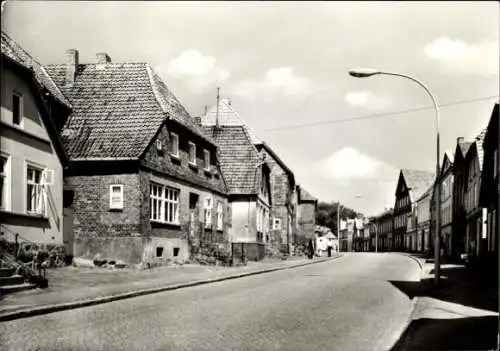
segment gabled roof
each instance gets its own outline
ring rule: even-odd
[[[301,186],[299,186],[299,196],[298,201],[299,203],[304,202],[314,202],[318,201],[317,198],[316,198],[313,196]]]
[[[453,155],[452,157],[449,151],[448,151],[444,153],[443,160],[441,166],[440,172],[440,176],[444,174],[447,170],[453,167]]]
[[[264,147],[280,166],[287,173],[291,183],[295,182],[294,174],[278,156],[270,146],[261,138],[257,134],[253,128],[249,126],[246,122],[232,106],[230,99],[224,98],[219,100],[218,109],[216,105],[209,109],[205,115],[201,117],[201,124],[204,126],[214,126],[217,124],[220,126],[240,126],[244,127],[251,141],[254,145]]]
[[[68,159],[62,143],[51,115],[43,98],[42,93],[42,87],[36,78],[33,71],[24,65],[1,52],[1,62],[0,66],[2,71],[6,68],[10,68],[19,74],[19,76],[24,78],[31,92],[38,109],[39,115],[50,138],[55,151],[61,163],[65,168],[68,164]]]
[[[199,137],[213,144],[215,143],[204,134],[181,104],[147,63],[103,63],[99,64],[82,64],[78,65],[75,81],[71,86],[65,86],[66,65],[47,65],[46,70],[73,106],[73,112],[69,117],[62,131],[62,137],[69,155],[71,159],[114,159],[139,158],[146,149],[164,121],[168,119],[185,127]]]
[[[473,142],[463,142],[459,144],[460,152],[461,150],[462,154],[463,158],[465,158],[468,151],[472,143]]]
[[[49,91],[51,95],[64,105],[68,107],[72,107],[70,103],[63,94],[45,70],[43,66],[39,63],[27,52],[18,44],[5,33],[1,30],[1,53],[20,64],[33,71],[34,76],[40,85]]]
[[[411,202],[413,202],[420,198],[422,195],[429,187],[434,181],[435,173],[431,171],[418,170],[402,169],[401,172],[403,176],[409,191]]]
[[[257,167],[259,163],[259,158],[258,153],[244,127],[240,126],[223,126],[216,128],[213,126],[204,126],[204,130],[207,134],[212,136],[218,146],[218,151],[220,167],[227,184],[230,195],[257,195]]]
[[[484,151],[483,144],[487,129],[485,127],[475,139],[474,143],[475,145],[479,163],[479,168],[482,172],[483,167]]]
[[[253,144],[258,144],[262,143],[262,139],[258,137],[256,133],[241,117],[237,111],[232,108],[230,99],[225,98],[219,100],[219,104],[218,115],[217,114],[217,105],[214,106],[207,111],[207,114],[201,117],[201,121],[202,125],[207,126],[215,126],[217,119],[220,126],[244,126]]]

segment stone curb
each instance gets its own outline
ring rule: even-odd
[[[208,284],[246,277],[251,276],[300,267],[319,263],[328,262],[343,256],[341,254],[338,256],[304,263],[296,264],[284,267],[278,267],[242,273],[221,277],[209,279],[205,279],[153,288],[149,288],[125,293],[121,293],[114,295],[104,296],[85,300],[73,301],[65,303],[42,306],[24,309],[22,310],[0,314],[0,322],[4,322],[46,314],[67,310],[74,309],[96,305],[151,294],[168,291]]]
[[[400,334],[397,340],[396,339],[388,350],[392,350],[399,341],[401,337],[405,334],[411,324],[413,320],[413,315],[414,315],[418,300],[418,296],[415,296],[412,300],[410,311],[408,319],[404,325]],[[420,269],[419,285],[420,285],[425,274],[424,263],[425,263],[425,259],[421,259],[413,256],[409,254],[408,255],[402,254],[403,255],[413,260],[419,265]],[[424,262],[421,261],[423,260]]]

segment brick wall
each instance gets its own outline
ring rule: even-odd
[[[139,185],[139,176],[136,174],[118,174],[114,175],[78,176],[73,176],[66,179],[68,184],[74,188],[74,199],[72,204],[74,220],[73,225],[73,230],[76,241],[83,238],[102,237],[135,236],[141,236],[140,211],[141,191]],[[124,195],[124,206],[123,210],[111,210],[109,206],[110,188],[111,184],[122,184]]]
[[[287,238],[292,241],[293,234],[293,230],[288,234],[288,212],[292,210],[287,203],[287,200],[291,197],[292,193],[287,173],[286,172],[266,149],[262,148],[260,152],[266,155],[266,161],[270,167],[271,171],[270,182],[272,203],[270,223],[270,252],[268,249],[268,255],[272,251],[281,250],[283,245],[287,244]],[[273,219],[278,217],[281,221],[281,229],[275,230],[273,228]]]
[[[222,193],[226,193],[225,185],[220,172],[216,163],[216,147],[212,145],[200,138],[186,132],[188,131],[176,125],[164,125],[156,138],[161,141],[163,146],[162,151],[158,151],[155,142],[152,143],[142,159],[141,164],[151,169],[161,173],[192,184],[194,186],[200,186],[204,188]],[[176,133],[179,138],[179,157],[172,157],[170,147],[170,132]],[[190,141],[196,144],[196,166],[190,165],[188,155],[188,143]],[[210,150],[210,172],[205,171],[204,158],[204,149]]]
[[[315,207],[315,203],[310,203],[300,203],[299,208],[298,225],[299,227],[297,237],[300,237],[308,239],[314,237],[315,215],[316,215]]]

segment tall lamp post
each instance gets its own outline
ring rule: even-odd
[[[401,77],[408,79],[416,83],[424,89],[433,102],[436,128],[436,175],[435,188],[436,198],[436,217],[435,240],[434,246],[435,254],[434,282],[436,286],[439,284],[440,278],[440,214],[441,202],[440,185],[438,177],[440,169],[440,143],[439,120],[439,110],[435,98],[426,85],[417,79],[407,75],[398,73],[381,71],[370,69],[352,69],[348,71],[350,75],[357,78],[363,78],[375,75],[385,75]]]

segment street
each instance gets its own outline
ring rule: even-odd
[[[49,314],[0,324],[0,350],[377,350],[388,350],[402,333],[410,312],[411,300],[390,281],[410,282],[418,280],[420,272],[418,263],[400,254],[346,253],[344,257],[328,262],[196,287],[155,294],[84,308]]]

